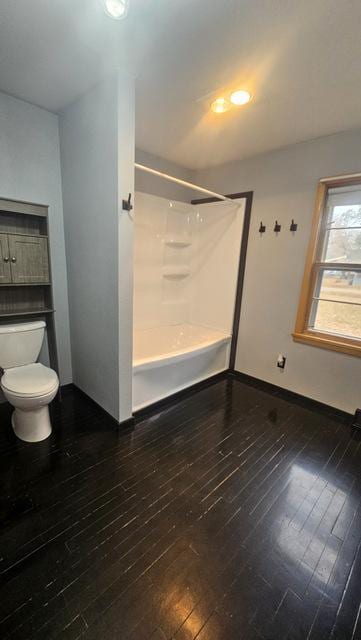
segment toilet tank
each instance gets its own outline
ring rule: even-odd
[[[36,362],[40,352],[44,337],[45,329],[45,321],[37,321],[35,322],[22,323],[7,325],[0,325],[0,367],[6,369],[31,364]]]

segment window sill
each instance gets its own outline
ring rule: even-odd
[[[295,333],[292,334],[294,341],[322,348],[331,350],[350,355],[361,357],[361,341],[356,339],[339,339],[335,336],[326,336],[322,334],[314,332]]]

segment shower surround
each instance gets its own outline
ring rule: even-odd
[[[133,411],[138,410],[228,368],[244,211],[245,200],[194,205],[169,200],[137,191],[135,199],[134,298],[133,393]]]

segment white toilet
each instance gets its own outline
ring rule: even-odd
[[[6,399],[13,405],[15,409],[12,415],[12,424],[15,434],[22,440],[29,442],[38,442],[44,440],[50,435],[52,430],[50,420],[48,406],[55,396],[59,386],[58,376],[53,370],[37,362],[45,334],[45,322],[40,321],[9,325],[0,325],[0,365],[4,371],[0,385]]]

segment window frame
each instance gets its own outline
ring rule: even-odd
[[[318,331],[308,327],[316,283],[320,266],[325,264],[319,260],[320,249],[323,242],[327,217],[325,209],[329,189],[345,186],[361,185],[361,173],[351,175],[321,179],[318,185],[310,239],[307,254],[294,332],[292,334],[294,341],[336,351],[350,355],[361,357],[361,339],[346,337],[340,335]]]

